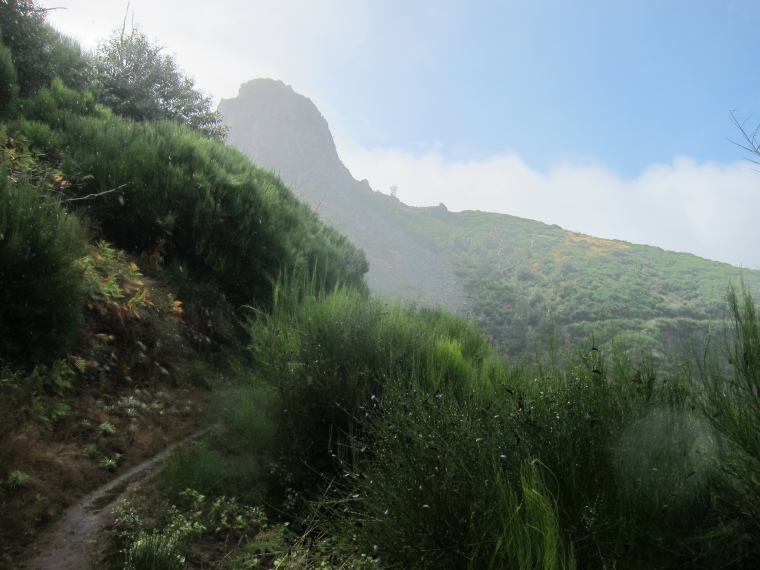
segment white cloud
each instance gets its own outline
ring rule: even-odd
[[[351,56],[354,47],[362,42],[368,25],[366,2],[362,0],[327,0],[317,3],[306,0],[224,0],[188,3],[184,0],[129,0],[129,22],[133,21],[150,37],[166,45],[168,53],[177,54],[177,61],[196,81],[197,86],[218,99],[234,97],[242,83],[257,77],[270,77],[283,80],[300,92],[313,93],[318,85],[320,64],[326,60],[332,61]],[[81,0],[66,0],[64,9],[51,11],[47,17],[53,26],[77,39],[87,48],[93,48],[114,29],[121,27],[127,8],[127,1]]]
[[[666,165],[650,165],[638,178],[626,180],[599,164],[559,163],[545,173],[532,170],[515,154],[504,154],[477,161],[447,162],[438,151],[416,153],[392,149],[366,149],[339,139],[339,154],[356,179],[367,179],[374,189],[388,193],[390,186],[398,186],[398,198],[409,205],[428,206],[442,202],[452,211],[479,210],[503,213],[559,225],[567,229],[601,237],[658,246],[669,250],[690,252],[704,257],[752,268],[760,267],[760,225],[756,220],[760,207],[760,175],[746,161],[727,164],[699,163],[683,156]]]

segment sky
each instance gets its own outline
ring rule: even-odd
[[[258,77],[278,78],[312,100],[328,121],[342,160],[356,179],[367,179],[374,190],[387,193],[396,185],[398,199],[413,206],[446,205],[450,211],[483,210],[530,218],[586,234],[657,246],[760,270],[760,166],[751,163],[731,113],[751,131],[760,123],[760,4],[757,0],[575,0],[221,0],[201,2],[178,0],[43,0],[53,25],[91,50],[127,19],[166,48],[201,90],[217,99],[236,97],[240,84]]]

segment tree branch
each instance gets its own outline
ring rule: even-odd
[[[760,124],[754,130],[751,134],[745,127],[748,118],[741,122],[736,118],[735,109],[730,112],[732,121],[741,133],[744,140],[744,143],[737,142],[729,139],[732,143],[760,158]],[[750,162],[760,165],[760,160],[748,158]]]
[[[98,193],[92,194],[86,196],[74,198],[70,198],[62,201],[63,202],[68,202],[89,199],[94,198],[113,192],[117,191],[127,186],[130,183],[126,183],[112,189]]]

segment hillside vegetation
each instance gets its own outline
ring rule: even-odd
[[[691,340],[699,339],[709,330],[719,330],[726,315],[725,300],[727,283],[743,281],[752,292],[760,286],[760,273],[697,257],[617,240],[607,240],[564,230],[559,227],[508,215],[469,211],[454,214],[443,207],[411,208],[391,197],[365,190],[328,206],[321,204],[326,219],[336,220],[352,216],[352,212],[372,212],[373,233],[402,234],[434,254],[440,262],[448,264],[459,281],[465,303],[458,311],[475,322],[501,354],[528,359],[551,335],[557,345],[566,348],[590,347],[592,334],[600,345],[630,352],[647,353],[665,363],[684,356]],[[368,247],[370,259],[393,253]]]
[[[219,108],[229,129],[229,140],[259,164],[275,170],[319,211],[320,216],[340,229],[366,251],[371,267],[367,278],[372,290],[429,306],[441,306],[476,322],[498,351],[513,358],[529,359],[549,335],[559,347],[588,347],[592,333],[601,346],[617,345],[621,350],[646,352],[665,362],[681,358],[691,336],[697,337],[720,325],[724,315],[726,283],[743,278],[751,291],[759,290],[760,273],[654,247],[597,238],[514,216],[473,211],[449,212],[443,204],[427,208],[409,207],[394,197],[371,190],[366,181],[356,182],[339,158],[327,123],[313,103],[281,82],[261,78],[242,85],[238,97],[221,101]]]
[[[462,267],[475,262],[459,244],[488,245],[492,280],[468,284],[484,293],[484,316],[470,322],[447,311],[369,295],[363,276],[368,268],[363,252],[336,230],[326,225],[276,177],[182,114],[149,119],[132,115],[99,92],[97,54],[85,54],[47,25],[38,5],[29,0],[0,3],[0,85],[10,85],[2,104],[0,194],[0,522],[1,566],[21,567],[22,549],[71,499],[202,423],[218,425],[213,434],[181,448],[152,479],[119,502],[92,566],[113,569],[250,568],[546,568],[755,568],[760,560],[760,460],[758,391],[760,387],[760,321],[750,292],[707,271],[682,276],[682,270],[707,267],[686,255],[672,268],[673,284],[660,272],[647,280],[656,294],[642,296],[641,286],[620,284],[599,307],[586,297],[599,292],[583,279],[584,267],[606,267],[605,282],[624,281],[623,267],[634,262],[645,276],[657,250],[570,234],[525,220],[531,239],[508,234],[496,216],[406,209],[385,198],[396,219],[413,218],[430,251],[448,251]],[[727,290],[725,335],[664,368],[655,352],[602,344],[569,350],[548,331],[543,340],[531,315],[546,309],[510,296],[511,289],[530,292],[547,280],[544,303],[559,324],[612,321],[604,306],[638,304],[623,317],[652,326],[663,306],[677,319],[716,320],[722,306],[698,304],[682,291]],[[503,324],[508,338],[540,345],[533,361],[508,361],[483,333],[491,304],[535,328],[515,331]],[[180,73],[159,56],[160,68]],[[201,94],[185,93],[191,101],[204,101]],[[8,30],[27,30],[6,41]],[[676,339],[683,331],[663,328]]]

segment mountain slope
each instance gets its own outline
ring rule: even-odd
[[[447,306],[462,314],[466,309],[465,295],[449,261],[411,234],[391,216],[375,214],[374,208],[408,208],[397,200],[371,190],[367,182],[354,180],[339,158],[327,123],[312,102],[279,81],[261,79],[246,83],[241,88],[238,98],[220,101],[219,108],[230,128],[227,141],[248,155],[256,164],[272,170],[298,195],[308,201],[319,213],[322,220],[337,228],[362,247],[371,262],[367,280],[373,290],[423,303]]]
[[[442,305],[476,320],[503,352],[515,356],[529,353],[550,334],[564,344],[588,343],[591,333],[601,342],[615,340],[625,348],[642,350],[660,357],[722,318],[726,288],[732,279],[735,283],[743,276],[752,289],[760,283],[758,272],[739,269],[689,254],[668,252],[659,248],[583,235],[538,222],[507,215],[471,211],[452,213],[443,206],[423,208],[409,207],[395,198],[372,190],[366,181],[355,181],[339,158],[327,124],[313,103],[281,82],[259,78],[242,85],[238,97],[221,101],[219,107],[230,129],[228,139],[256,163],[272,170],[319,211],[321,218],[341,230],[366,252],[370,265],[368,281],[373,290],[430,305]]]

